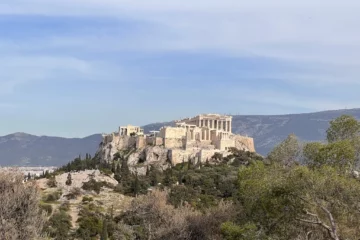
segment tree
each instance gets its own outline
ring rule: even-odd
[[[290,134],[286,139],[272,150],[268,156],[268,157],[272,162],[276,162],[284,166],[291,166],[298,159],[300,152],[301,148],[297,138],[295,134]]]
[[[70,173],[68,173],[67,180],[66,181],[66,185],[70,186],[72,183],[72,177]]]
[[[31,175],[29,171],[27,177],[27,180],[30,180],[31,179]]]
[[[327,131],[327,139],[329,143],[344,140],[350,140],[357,136],[359,136],[360,129],[360,125],[358,121],[353,117],[348,115],[343,115],[330,122],[330,126]]]
[[[45,217],[39,207],[40,195],[38,188],[34,182],[23,183],[24,175],[20,172],[1,171],[0,174],[0,217],[0,239],[16,240],[39,239],[45,221]]]
[[[135,173],[135,177],[133,185],[133,192],[135,197],[137,197],[138,194],[140,190],[138,175],[137,170]]]
[[[71,216],[64,211],[60,210],[59,212],[54,213],[46,224],[45,228],[45,232],[51,237],[55,239],[56,240],[65,240],[69,239],[69,232],[72,226],[71,221]]]
[[[150,182],[150,183],[152,186],[156,186],[157,184],[161,182],[162,178],[161,177],[162,173],[153,165],[150,166],[149,175],[148,174]]]
[[[100,238],[100,240],[108,240],[108,232],[107,225],[107,221],[105,218],[103,221],[103,225],[102,232]]]
[[[355,154],[355,150],[351,141],[347,140],[340,140],[342,141],[333,142],[328,144],[324,144],[317,142],[309,143],[305,145],[303,151],[305,159],[305,163],[310,167],[314,168],[315,167],[321,167],[325,165],[331,166],[340,170],[344,172],[344,171],[355,168],[354,167],[356,155]]]
[[[120,171],[121,181],[123,181],[129,178],[130,174],[130,171],[128,166],[127,161],[126,159],[122,159],[120,169],[119,169]]]
[[[285,169],[276,165],[266,166],[264,163],[256,162],[247,167],[241,167],[239,173],[239,189],[240,201],[242,202],[244,211],[243,216],[239,221],[244,224],[254,223],[258,223],[260,229],[266,233],[266,236],[276,239],[304,239],[310,230],[313,235],[312,239],[331,239],[335,240],[352,238],[360,236],[360,229],[357,227],[360,223],[360,213],[357,209],[358,200],[360,196],[360,182],[346,175],[338,174],[337,169],[326,165],[312,170],[305,166],[297,166],[289,169]]]

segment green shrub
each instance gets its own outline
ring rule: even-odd
[[[107,176],[111,176],[113,172],[112,173],[111,169],[105,168],[101,168],[99,169],[101,173]]]
[[[40,207],[41,210],[46,212],[49,217],[52,213],[53,209],[51,205],[50,204],[40,203],[39,207]]]
[[[81,194],[81,189],[79,188],[72,188],[68,194],[64,196],[69,200],[76,199],[77,199],[77,196],[78,198]]]
[[[43,197],[45,198],[43,200],[46,202],[54,202],[60,199],[60,198],[62,194],[62,192],[60,191],[55,191],[57,192],[50,193]]]
[[[65,212],[64,211],[60,211],[56,213],[52,215],[52,216],[47,223],[44,229],[44,232],[56,240],[65,240],[69,239],[69,232],[72,226],[71,221],[71,216]]]
[[[82,201],[82,202],[86,203],[87,202],[92,202],[93,200],[93,198],[89,196],[83,196]]]
[[[70,209],[70,203],[69,202],[65,202],[61,204],[59,208],[60,211],[68,212]]]
[[[87,204],[89,205],[82,205],[82,207],[79,213],[79,217],[78,221],[79,227],[76,232],[76,237],[80,239],[86,239],[98,237],[101,234],[103,226],[102,225],[102,220],[104,217],[102,213],[103,209],[98,207],[94,204],[92,203]]]
[[[231,222],[226,222],[221,225],[221,232],[225,240],[254,240],[258,239],[257,229],[255,224],[247,224],[243,226],[240,226],[235,224]]]
[[[52,177],[48,179],[47,182],[48,187],[52,188],[56,188],[57,186],[57,185],[56,181],[54,177]]]
[[[87,182],[83,183],[82,188],[83,189],[89,191],[95,191],[98,195],[100,192],[102,187],[106,187],[114,189],[114,186],[106,181],[98,182],[94,179],[92,179]]]

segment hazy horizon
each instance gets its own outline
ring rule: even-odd
[[[25,134],[32,135],[40,137],[58,137],[71,139],[74,138],[84,138],[89,137],[93,135],[105,133],[106,134],[117,131],[117,130],[120,125],[118,125],[111,131],[107,132],[95,131],[86,135],[82,136],[69,136],[63,135],[65,136],[59,135],[50,135],[45,133],[36,134],[29,132],[20,132],[20,131],[8,133],[0,136],[1,137],[14,134]],[[227,115],[238,116],[248,116],[246,115],[255,116],[280,116],[289,115],[308,114],[322,112],[336,111],[349,110],[355,110],[360,109],[360,108],[351,108],[349,109],[329,109],[320,111],[304,112],[294,113],[274,114],[229,114]],[[145,126],[149,124],[168,122],[170,122],[178,119],[172,119],[170,120],[158,121],[150,122],[143,124],[138,125],[140,126]],[[122,125],[125,125],[129,124],[131,125],[133,123],[129,123],[125,124]],[[184,116],[181,118],[177,118],[180,119],[184,118]],[[204,114],[202,113],[197,113],[200,114]],[[192,116],[188,116],[186,117],[190,117]]]

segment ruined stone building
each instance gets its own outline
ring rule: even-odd
[[[127,125],[128,126],[123,126],[119,127],[119,135],[122,136],[141,135],[145,135],[144,134],[143,128],[142,130],[141,128],[137,126]]]
[[[218,114],[202,114],[197,116],[176,121],[174,126],[166,126],[149,134],[145,135],[143,130],[139,127],[130,125],[119,128],[119,132],[104,136],[102,147],[103,154],[107,161],[111,160],[111,156],[119,150],[132,148],[137,150],[134,154],[129,157],[131,160],[136,162],[136,158],[147,158],[153,159],[162,156],[165,160],[170,160],[172,165],[195,158],[201,161],[205,161],[210,158],[216,153],[220,153],[227,154],[229,149],[233,147],[243,150],[255,152],[254,142],[253,138],[237,135],[232,133],[232,117]]]

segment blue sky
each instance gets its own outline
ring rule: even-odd
[[[132,124],[142,125],[153,122],[167,121],[207,112],[234,114],[278,114],[308,112],[332,109],[360,107],[360,34],[358,30],[360,3],[354,0],[341,1],[329,0],[312,1],[308,0],[255,0],[251,1],[231,0],[166,1],[162,0],[1,0],[0,5],[0,135],[16,132],[25,132],[38,135],[52,135],[68,137],[83,137],[94,133],[115,131],[119,125]]]

